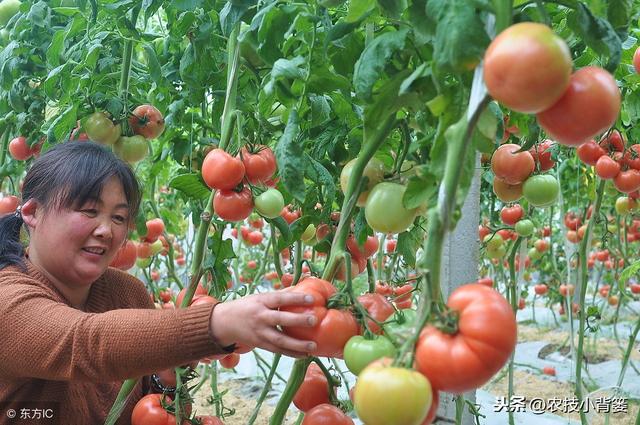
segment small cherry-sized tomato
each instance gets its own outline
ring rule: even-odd
[[[594,140],[590,140],[577,147],[576,151],[578,156],[580,160],[584,163],[588,165],[595,166],[599,158],[606,154],[606,151],[598,144]]]
[[[33,151],[29,146],[25,137],[20,136],[11,140],[8,147],[10,155],[15,159],[20,161],[24,161],[28,159],[33,155]]]
[[[550,366],[545,366],[544,368],[543,366],[542,373],[545,375],[552,376],[556,376],[556,370],[554,367]]]
[[[214,196],[213,204],[215,213],[221,218],[228,221],[241,221],[247,218],[251,213],[253,209],[253,201],[251,192],[249,188],[245,187],[239,192],[232,190],[218,190]]]
[[[503,144],[494,153],[491,160],[491,166],[494,173],[497,177],[506,183],[512,185],[517,185],[523,183],[531,174],[535,168],[535,162],[531,153],[527,151],[519,152],[521,147],[515,144]]]
[[[147,139],[154,139],[160,136],[163,132],[165,128],[165,122],[161,112],[152,105],[146,104],[135,108],[129,120],[130,127],[134,134],[140,135]]]
[[[504,224],[511,226],[515,225],[519,220],[521,220],[524,215],[524,210],[520,204],[513,204],[515,205],[503,207],[500,213],[501,219]]]
[[[239,363],[240,361],[240,355],[236,353],[231,353],[219,360],[220,365],[225,368],[228,369],[232,369],[236,367]]]
[[[536,295],[545,295],[548,291],[548,286],[544,284],[538,284],[534,286],[534,290]]]

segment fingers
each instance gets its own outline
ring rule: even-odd
[[[274,309],[284,306],[300,306],[313,304],[314,298],[312,295],[295,292],[272,292],[264,295],[264,304],[268,307]]]
[[[317,349],[317,344],[312,341],[305,341],[296,339],[288,336],[283,333],[272,328],[268,328],[263,334],[264,340],[264,348],[274,352],[278,352],[296,357],[297,356],[306,356]]]
[[[301,314],[290,312],[271,310],[269,316],[269,323],[271,326],[304,327],[314,327],[317,323],[317,318],[311,314]]]

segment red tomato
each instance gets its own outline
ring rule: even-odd
[[[476,283],[492,288],[494,283],[492,278],[488,277],[484,277],[479,279],[478,280]]]
[[[397,240],[393,239],[386,241],[386,251],[387,253],[395,251],[397,246]]]
[[[559,294],[565,297],[568,296],[566,295],[573,296],[575,289],[574,285],[572,284],[561,284],[559,288]]]
[[[614,179],[614,186],[620,191],[624,193],[630,193],[640,189],[640,171],[634,169],[630,169],[625,171],[620,171],[618,175]]]
[[[354,425],[353,420],[342,412],[339,408],[330,404],[320,404],[307,412],[304,417],[301,425]]]
[[[236,353],[231,353],[219,360],[220,365],[225,368],[229,369],[233,369],[234,368],[239,364],[240,360],[240,355]]]
[[[633,64],[635,69],[638,74],[640,74],[640,47],[636,49],[636,50],[633,57]]]
[[[330,403],[329,394],[329,385],[326,377],[320,368],[316,363],[312,362],[307,369],[303,383],[301,384],[293,398],[294,405],[302,412],[306,412],[319,405],[325,403]]]
[[[640,294],[640,284],[636,283],[632,283],[630,286],[630,289],[633,294]]]
[[[33,155],[33,151],[29,146],[25,137],[20,136],[15,138],[10,141],[9,146],[9,152],[12,157],[17,160],[22,161],[29,159]]]
[[[476,284],[469,284],[457,288],[450,296],[447,304],[450,309],[459,313],[458,331],[453,334],[446,334],[432,326],[425,327],[421,333],[416,350],[416,369],[426,376],[434,388],[457,394],[478,388],[488,381],[494,374],[498,372],[509,358],[515,347],[517,336],[516,320],[510,305],[500,293],[488,287]]]
[[[230,190],[236,187],[241,182],[245,175],[245,166],[241,160],[233,157],[221,149],[214,149],[206,155],[202,165],[202,176],[204,181],[211,189]]]
[[[483,241],[485,237],[491,233],[490,229],[485,226],[479,225],[479,237],[480,241]]]
[[[160,218],[154,218],[146,222],[147,233],[145,237],[148,242],[153,242],[158,239],[160,235],[164,232],[165,228],[164,221]]]
[[[538,284],[534,286],[534,290],[536,295],[545,295],[548,291],[548,286],[544,284]]]
[[[551,230],[549,226],[544,226],[542,230],[542,235],[543,237],[547,237],[551,235]]]
[[[534,246],[538,252],[542,253],[546,251],[548,248],[548,243],[547,241],[543,239],[539,239],[534,242]]]
[[[281,278],[282,287],[283,286],[289,288],[293,282],[293,280],[294,276],[290,273],[284,273]]]
[[[623,152],[625,148],[625,143],[623,138],[619,131],[614,129],[605,136],[600,140],[599,145],[607,152]]]
[[[582,222],[581,218],[578,216],[573,212],[567,212],[565,215],[564,219],[564,223],[567,228],[575,231],[581,226]]]
[[[354,236],[350,235],[346,242],[346,246],[350,253],[353,257],[362,258],[366,259],[372,256],[378,249],[378,239],[374,236],[368,236],[363,246],[361,248],[358,244]]]
[[[395,310],[393,306],[383,295],[376,293],[366,293],[357,298],[362,305],[373,319],[378,322],[385,322],[389,317],[395,313]],[[379,325],[370,319],[367,319],[367,325],[370,331],[376,334],[383,334],[382,330]]]
[[[164,289],[159,291],[159,296],[160,300],[164,303],[166,303],[170,302],[172,297],[172,293],[171,289]]]
[[[629,167],[636,170],[640,170],[640,144],[634,144],[628,147],[630,148],[624,153],[624,163]]]
[[[110,266],[123,270],[128,270],[134,266],[137,258],[137,248],[134,242],[128,240],[118,251],[115,257],[110,264]]]
[[[553,106],[537,114],[537,118],[540,125],[552,138],[562,144],[570,146],[577,146],[610,128],[615,122],[619,113],[621,104],[621,96],[616,81],[607,71],[599,67],[589,66],[576,71],[571,77],[569,86],[561,97]]]
[[[393,288],[389,285],[385,283],[381,283],[379,280],[376,284],[375,288],[375,292],[383,296],[388,296],[392,294],[393,290]]]
[[[551,169],[556,164],[551,157],[551,153],[550,149],[553,145],[552,141],[546,138],[544,141],[529,150],[534,159],[539,165],[539,171],[547,171]]]
[[[250,226],[255,228],[258,229],[262,229],[264,225],[264,220],[261,218],[259,217],[255,219],[250,219],[249,222]]]
[[[314,304],[310,306],[289,306],[281,308],[281,310],[299,313],[314,314],[317,319],[317,324],[312,327],[283,327],[283,331],[288,335],[298,339],[317,342],[317,349],[311,355],[342,358],[343,348],[347,341],[353,336],[358,334],[358,325],[351,312],[346,310],[328,309],[326,305],[329,297],[336,293],[335,287],[327,281],[313,277],[307,277],[299,281],[297,285],[285,290],[309,294],[314,297]]]
[[[288,224],[290,224],[294,221],[298,219],[300,216],[300,212],[298,211],[294,211],[290,209],[292,207],[288,206],[285,206],[280,214]]]
[[[492,42],[485,53],[483,75],[488,90],[492,97],[515,111],[526,113],[536,113],[551,107],[562,95],[568,86],[572,68],[571,52],[563,39],[558,36],[546,25],[530,22],[523,22],[511,26],[499,34]]]
[[[197,416],[196,418],[199,422],[200,420],[200,425],[225,425],[221,419],[217,417],[213,416],[207,416],[209,415],[205,416]]]
[[[263,240],[263,233],[257,230],[253,231],[248,234],[246,240],[247,244],[251,245],[252,246],[259,245]]]
[[[213,204],[214,210],[219,217],[228,221],[241,221],[247,218],[251,213],[253,209],[253,201],[251,191],[247,186],[239,192],[231,190],[219,190],[214,196]]]
[[[131,421],[131,425],[176,425],[176,419],[174,415],[170,413],[162,407],[163,394],[148,394],[141,398],[136,404],[132,412]],[[172,400],[166,396],[165,401],[168,403]]]
[[[514,225],[521,220],[524,215],[524,210],[519,204],[515,204],[510,207],[503,207],[500,214],[502,222],[507,225],[513,226]]]
[[[600,178],[609,180],[614,178],[620,173],[621,167],[619,163],[607,155],[603,155],[598,159],[596,163],[595,168],[596,173]]]
[[[182,305],[182,301],[188,289],[188,287],[184,287],[178,294],[176,298],[176,306],[180,307]],[[200,284],[199,283],[194,294],[194,298],[199,295],[203,296],[204,295],[208,295],[208,293],[206,289]],[[193,303],[193,298],[192,301]]]
[[[257,265],[256,261],[252,260],[251,260],[247,262],[247,268],[250,269],[256,269]]]
[[[244,146],[241,150],[239,155],[244,165],[246,171],[245,175],[249,182],[253,184],[266,182],[272,177],[276,170],[276,160],[273,151],[268,146],[258,146],[254,152],[249,152]]]
[[[0,198],[0,215],[11,213],[15,213],[19,203],[19,199],[16,196],[11,195]],[[135,258],[134,261],[135,263]]]
[[[526,306],[526,300],[521,298],[520,297],[518,304],[518,308],[519,310],[523,310]]]
[[[523,194],[523,187],[522,183],[517,184],[513,185],[507,183],[496,176],[494,176],[493,185],[493,190],[497,197],[502,201],[506,203],[516,201],[522,198]]]
[[[153,106],[146,103],[135,108],[129,120],[129,124],[132,131],[137,135],[141,135],[147,139],[154,139],[158,137],[163,133],[165,126],[165,122],[161,112]]]
[[[542,371],[543,374],[551,376],[556,376],[556,371],[554,367],[550,366],[545,366]]]
[[[497,149],[492,156],[491,165],[493,172],[498,178],[511,185],[517,185],[525,181],[531,174],[534,170],[535,164],[533,157],[528,151],[518,152],[521,146],[513,144],[504,144]]]
[[[576,150],[579,158],[583,163],[588,165],[595,166],[599,158],[606,154],[606,151],[598,144],[594,140],[590,140],[580,145]]]

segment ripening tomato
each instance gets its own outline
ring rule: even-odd
[[[599,158],[606,154],[606,151],[598,144],[594,140],[590,140],[580,145],[576,150],[579,158],[583,163],[588,165],[595,166]]]
[[[110,266],[117,268],[121,270],[128,270],[134,266],[137,258],[137,249],[136,244],[132,241],[128,240],[118,251],[115,258],[111,261]]]
[[[607,155],[602,155],[597,161],[595,167],[596,174],[602,179],[609,180],[613,179],[621,172],[621,167],[619,163]]]
[[[308,411],[305,415],[301,425],[354,425],[353,420],[337,407],[327,403],[319,405]]]
[[[251,246],[259,245],[262,241],[264,237],[262,232],[255,230],[256,231],[252,231],[247,235],[246,240],[247,244]]]
[[[245,175],[245,166],[241,160],[232,156],[223,150],[216,148],[207,154],[202,164],[202,177],[207,186],[212,189],[225,190],[230,190],[236,187],[241,182]]]
[[[329,384],[325,375],[319,366],[313,361],[306,370],[304,380],[293,397],[293,403],[301,412],[306,412],[319,405],[325,403],[330,403],[329,392]],[[335,394],[335,386],[334,391]]]
[[[199,283],[193,295],[192,301],[193,303],[193,298],[197,297],[198,296],[203,296],[208,295],[208,293],[206,289],[200,284]],[[181,307],[182,305],[183,298],[184,298],[188,289],[188,287],[184,287],[178,294],[176,298],[176,306]]]
[[[298,210],[292,210],[290,205],[286,205],[282,210],[280,214],[287,223],[290,224],[297,220],[300,216],[300,211]]]
[[[478,279],[476,283],[489,287],[493,287],[494,283],[492,278],[488,277],[485,277]]]
[[[225,425],[221,419],[215,416],[212,416],[206,415],[204,416],[197,416],[196,418],[200,423],[200,425]]]
[[[476,284],[468,284],[457,288],[450,296],[447,303],[450,309],[459,313],[459,320],[456,333],[446,334],[434,326],[427,326],[421,331],[416,351],[416,369],[426,376],[434,387],[440,390],[457,394],[478,388],[488,381],[494,374],[498,372],[509,358],[515,347],[517,336],[517,327],[515,317],[510,305],[499,292],[485,286]]]
[[[487,88],[492,97],[501,103],[516,111],[526,113],[538,113],[552,106],[562,95],[569,85],[572,68],[572,60],[570,50],[562,38],[558,36],[546,25],[530,22],[523,22],[511,26],[500,33],[492,42],[485,53],[483,73]]]
[[[10,155],[15,159],[21,161],[27,160],[33,155],[33,151],[29,146],[25,137],[20,136],[11,140],[8,147]]]
[[[494,173],[497,177],[506,183],[512,185],[517,185],[523,183],[531,174],[534,170],[535,164],[533,157],[528,151],[518,152],[521,147],[515,144],[504,144],[497,149],[494,153],[491,160],[491,166]]]
[[[554,367],[550,366],[544,366],[542,372],[545,375],[552,376],[556,376],[556,371]]]
[[[565,213],[564,219],[564,223],[567,228],[575,231],[581,226],[582,222],[581,218],[572,211]]]
[[[120,124],[114,124],[107,114],[98,111],[89,116],[86,120],[83,127],[91,140],[98,143],[108,145],[112,145],[121,137],[121,128]]]
[[[377,361],[370,364],[359,374],[354,391],[354,407],[359,418],[367,425],[414,424],[420,424],[426,417],[433,402],[432,387],[426,377],[413,370],[385,365],[384,362]]]
[[[215,213],[221,218],[228,221],[241,221],[249,217],[253,209],[253,201],[251,191],[248,187],[244,187],[239,193],[233,190],[218,190],[214,196],[213,204]]]
[[[275,156],[271,148],[262,145],[256,147],[254,151],[250,152],[246,147],[241,148],[239,155],[244,165],[246,172],[245,176],[248,181],[253,184],[267,182],[273,175],[277,168]]]
[[[152,105],[144,104],[135,108],[129,120],[130,127],[134,134],[140,135],[147,139],[154,139],[160,136],[163,132],[165,128],[165,122],[162,113]]]
[[[535,162],[539,164],[539,171],[543,172],[551,169],[555,164],[551,156],[551,152],[550,150],[553,145],[553,141],[546,139],[544,141],[536,145],[529,150],[533,157]]]
[[[561,284],[559,288],[559,294],[565,297],[568,295],[572,297],[575,291],[575,288],[573,284]]]
[[[386,245],[386,252],[388,253],[393,252],[396,250],[397,244],[397,240],[393,239],[389,239],[391,240],[387,240]]]
[[[524,211],[521,205],[515,204],[509,207],[506,206],[501,209],[500,215],[501,219],[504,224],[512,226],[516,224],[520,220],[521,220],[524,215]]]
[[[147,232],[145,238],[147,242],[155,242],[164,231],[165,227],[163,220],[160,218],[155,218],[147,221],[146,224]]]
[[[365,308],[373,320],[366,318],[367,325],[370,331],[375,334],[381,334],[382,330],[378,324],[373,321],[384,323],[390,316],[394,314],[395,310],[392,304],[380,293],[366,293],[357,298],[358,302]],[[390,286],[388,291],[391,291]]]
[[[536,250],[542,253],[546,251],[548,249],[549,243],[544,239],[539,239],[534,242],[534,246]]]
[[[11,195],[0,198],[0,215],[12,213],[15,213],[19,203],[18,197]]]
[[[368,236],[364,243],[363,247],[360,247],[354,236],[350,235],[346,242],[346,246],[351,255],[360,258],[364,258],[366,259],[372,256],[378,249],[378,239],[374,236]]]
[[[376,158],[371,158],[364,168],[363,176],[368,178],[367,184],[363,189],[358,198],[357,203],[358,206],[365,206],[370,190],[383,180],[385,168],[383,162]],[[349,179],[353,168],[358,158],[355,158],[345,164],[340,175],[340,185],[343,193],[346,193]]]
[[[537,114],[538,122],[548,135],[560,143],[569,146],[577,146],[610,128],[615,122],[619,113],[621,105],[621,96],[615,79],[604,69],[593,66],[589,66],[576,71],[571,77],[569,86],[559,100],[549,108]]]
[[[176,420],[175,416],[162,407],[162,401],[164,396],[161,394],[148,394],[141,398],[136,404],[132,412],[131,421],[131,425],[176,425]],[[169,397],[165,397],[165,402],[170,403],[171,399]]]
[[[640,74],[640,47],[638,47],[635,52],[633,58],[633,65],[635,69],[636,73]]]
[[[630,148],[624,153],[624,162],[628,167],[633,169],[640,170],[640,144],[634,144],[628,147]]]
[[[522,183],[514,185],[509,184],[494,175],[493,186],[493,190],[496,195],[501,201],[506,203],[511,202],[517,201],[522,198]]]
[[[298,284],[284,290],[313,295],[314,299],[314,304],[310,306],[290,306],[282,307],[281,310],[315,315],[317,320],[316,326],[310,327],[283,327],[284,333],[298,339],[316,342],[317,348],[311,355],[342,358],[343,347],[350,338],[358,333],[358,325],[350,310],[327,309],[327,301],[336,291],[335,287],[327,281],[313,277],[307,277],[298,282]]]
[[[534,290],[536,295],[541,295],[539,296],[545,295],[548,291],[548,286],[545,284],[538,284],[534,286]]]

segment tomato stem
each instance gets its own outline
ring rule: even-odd
[[[236,24],[229,37],[227,47],[228,54],[227,83],[224,108],[223,106],[221,137],[219,147],[224,150],[226,150],[231,139],[233,125],[234,111],[236,107],[237,90],[239,63],[240,45],[237,40],[237,36],[239,31],[239,24]]]
[[[137,379],[127,379],[121,387],[117,397],[108,414],[104,425],[114,425],[120,416],[123,410],[126,405],[128,397],[135,387],[137,383]]]
[[[330,403],[333,405],[338,405],[339,402],[334,391],[334,388],[341,386],[341,382],[334,377],[320,359],[316,357],[312,357],[311,360],[316,363],[326,377],[328,385],[329,397]]]
[[[271,389],[271,383],[276,372],[279,362],[281,358],[281,354],[277,353],[274,356],[273,361],[270,368],[269,374],[267,377],[262,390],[258,398],[256,405],[248,422],[247,425],[253,425],[257,418],[262,405],[268,393]]]
[[[509,281],[507,285],[507,299],[510,301],[513,312],[516,316],[518,308],[518,300],[517,289],[518,283],[516,279],[515,262],[515,257],[522,242],[522,238],[518,237],[511,250],[508,261],[509,265]],[[508,371],[508,412],[509,424],[514,425],[515,422],[513,409],[510,409],[512,397],[514,393],[514,352],[512,352],[509,362]],[[520,259],[520,263],[525,260]]]
[[[582,374],[583,352],[586,314],[585,307],[585,300],[586,296],[588,275],[587,258],[587,251],[590,246],[591,236],[594,223],[597,220],[602,202],[603,194],[606,181],[601,179],[596,192],[595,203],[591,217],[588,221],[587,228],[579,247],[579,260],[580,271],[579,275],[580,281],[580,296],[579,301],[580,311],[577,313],[579,317],[578,342],[576,357],[575,384],[576,385],[575,392],[576,396],[581,403],[584,397],[583,392]],[[588,421],[584,409],[580,409],[580,417],[582,425],[587,425]],[[567,308],[572,309],[571,304]]]
[[[279,279],[281,280],[283,274],[280,259],[280,251],[278,250],[276,232],[275,226],[270,226],[271,232],[271,241],[273,249],[274,263],[275,268]]]
[[[296,392],[304,380],[305,374],[311,360],[308,356],[307,358],[299,359],[295,360],[287,384],[269,421],[269,425],[281,425],[283,422],[287,411]]]
[[[124,107],[125,114],[127,110],[127,103],[129,88],[129,82],[131,69],[133,50],[133,40],[127,39],[124,44],[123,61],[121,72],[121,76],[119,88],[120,95],[123,101]],[[137,5],[132,9],[131,16],[131,25],[135,28],[139,12],[141,9],[141,5]]]

